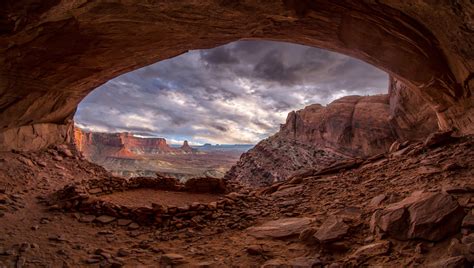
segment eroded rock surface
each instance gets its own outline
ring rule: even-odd
[[[438,128],[435,114],[431,107],[422,99],[395,80],[391,78],[390,94],[373,96],[347,96],[334,101],[325,107],[318,104],[308,106],[301,110],[289,113],[286,123],[282,125],[278,133],[262,141],[242,156],[238,163],[226,174],[226,178],[253,184],[266,184],[277,181],[281,181],[308,168],[321,170],[341,161],[356,158],[366,158],[389,151],[392,144],[399,141],[398,150],[403,142],[423,139]]]
[[[333,50],[364,60],[384,70],[421,95],[437,113],[440,126],[444,129],[454,128],[461,133],[474,133],[473,91],[474,83],[473,25],[472,20],[473,9],[471,1],[405,2],[393,0],[363,2],[357,1],[293,1],[289,0],[266,2],[213,0],[204,2],[191,1],[141,4],[137,1],[109,2],[54,1],[46,3],[21,0],[2,2],[1,9],[5,15],[0,22],[0,84],[2,88],[0,103],[0,128],[4,131],[13,131],[19,127],[44,123],[63,124],[72,116],[78,103],[93,89],[119,74],[198,48],[208,48],[243,38],[268,39],[286,41]],[[43,135],[57,135],[57,133],[43,133]]]
[[[432,241],[439,241],[458,231],[465,215],[464,210],[452,196],[440,193],[428,193],[416,192],[400,202],[390,205],[383,210],[375,212],[373,216],[373,229],[379,228],[384,232],[397,239],[413,239],[417,238]]]

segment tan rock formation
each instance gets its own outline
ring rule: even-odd
[[[374,155],[387,152],[394,141],[421,140],[438,129],[435,112],[424,100],[392,78],[388,95],[366,96],[349,96],[336,100],[325,107],[316,103],[301,110],[289,113],[286,122],[277,134],[261,142],[242,156],[238,163],[226,174],[226,178],[242,181],[253,184],[261,184],[283,180],[305,169],[323,169],[339,161],[350,158],[358,157],[367,158]]]
[[[474,41],[472,17],[474,7],[469,0],[428,2],[387,0],[375,1],[347,1],[337,2],[324,0],[308,1],[283,0],[266,2],[209,0],[205,1],[175,1],[143,4],[139,1],[70,1],[62,0],[39,3],[31,0],[3,1],[0,5],[3,14],[0,25],[0,127],[3,131],[41,123],[61,124],[74,113],[76,106],[91,90],[119,74],[198,48],[208,48],[244,38],[280,40],[329,49],[361,59],[386,71],[420,94],[437,111],[439,124],[444,129],[455,128],[461,133],[474,133],[474,98],[472,92],[474,85]]]

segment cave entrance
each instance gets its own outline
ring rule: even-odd
[[[212,1],[205,4],[198,2],[136,5],[131,2],[100,2],[87,4],[58,2],[36,9],[27,3],[6,4],[5,11],[9,15],[2,25],[6,32],[0,38],[1,43],[5,48],[0,82],[4,88],[0,114],[1,150],[36,150],[65,141],[68,137],[66,124],[72,116],[80,101],[94,88],[121,74],[180,54],[192,49],[213,47],[240,39],[268,39],[291,42],[329,49],[363,60],[385,71],[405,85],[417,91],[437,112],[439,126],[445,130],[454,128],[461,134],[473,133],[473,102],[471,57],[468,47],[471,34],[465,28],[465,19],[447,2],[425,5],[421,9],[416,5],[394,1],[337,3],[330,1],[286,1],[268,2],[252,2]],[[446,11],[442,16],[453,23],[440,24],[430,16],[440,10]],[[455,32],[451,31],[452,24],[460,30]],[[21,19],[23,13],[28,19]]]
[[[384,122],[371,126],[379,131],[377,152],[389,146],[395,140],[389,126],[390,102],[387,93],[389,79],[387,74],[364,62],[341,54],[303,45],[272,41],[254,40],[234,42],[208,50],[195,50],[174,58],[153,64],[112,79],[89,94],[79,105],[74,118],[76,146],[89,160],[105,167],[117,175],[127,177],[154,176],[155,172],[183,180],[198,176],[222,177],[238,160],[241,155],[260,141],[276,133],[286,139],[295,139],[308,145],[303,152],[285,153],[290,158],[304,157],[304,162],[294,163],[288,159],[289,171],[322,161],[312,151],[322,150],[332,142],[336,144],[343,131],[353,123],[349,117],[352,110],[356,110],[356,118],[361,112],[356,103],[377,103],[372,107],[366,107],[367,112],[375,108],[380,117],[372,119]],[[353,141],[344,141],[347,150],[339,156],[328,153],[327,158],[370,154],[356,149]],[[319,132],[308,134],[316,129],[334,125],[336,129],[335,138]],[[305,109],[296,113],[303,122],[299,129],[293,129],[293,111]],[[367,127],[363,122],[360,128]]]

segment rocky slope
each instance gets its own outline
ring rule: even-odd
[[[71,147],[62,146],[32,153],[0,152],[0,168],[0,267],[157,267],[285,267],[472,267],[474,256],[472,249],[474,241],[474,188],[472,184],[474,156],[474,137],[451,139],[445,135],[434,135],[425,143],[410,143],[401,149],[375,159],[363,161],[357,168],[334,169],[331,173],[309,175],[274,184],[266,188],[249,188],[233,185],[235,192],[202,198],[202,194],[163,192],[150,188],[154,182],[161,184],[160,179],[148,178],[126,181],[112,177],[102,168],[80,159]],[[51,202],[49,196],[62,196],[60,203]],[[147,188],[131,190],[126,187],[138,187],[144,183],[148,184]],[[189,188],[197,189],[196,182]]]
[[[242,156],[238,163],[226,174],[226,178],[253,184],[264,184],[283,180],[293,174],[309,169],[322,169],[336,162],[358,158],[366,158],[386,152],[395,141],[402,143],[409,140],[417,140],[422,139],[438,128],[435,113],[426,102],[394,79],[391,79],[389,94],[373,96],[349,96],[336,100],[325,107],[315,104],[308,106],[301,110],[289,113],[286,123],[282,125],[279,132],[263,141]]]

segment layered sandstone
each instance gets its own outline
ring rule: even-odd
[[[99,162],[107,158],[113,158],[134,159],[151,155],[164,154],[180,154],[193,152],[191,147],[186,143],[180,148],[173,148],[169,146],[164,138],[142,138],[134,136],[132,133],[107,133],[87,132],[75,127],[74,132],[74,142],[78,150],[88,159]]]
[[[261,142],[242,156],[238,163],[226,174],[226,178],[246,182],[252,184],[265,184],[286,179],[290,176],[309,169],[321,169],[326,168],[338,162],[358,158],[366,158],[386,152],[395,141],[405,142],[423,139],[431,133],[438,129],[436,115],[430,106],[421,98],[414,98],[410,90],[403,86],[395,79],[391,79],[389,94],[370,96],[347,96],[334,101],[325,107],[319,104],[310,105],[301,110],[290,112],[285,124],[281,125],[280,131],[271,137]]]
[[[296,1],[292,0],[274,1],[176,1],[142,4],[138,1],[69,1],[63,0],[44,2],[21,0],[3,2],[0,7],[4,15],[0,21],[0,129],[4,132],[26,126],[41,124],[63,124],[73,114],[78,104],[90,91],[117,75],[175,56],[192,49],[213,47],[243,38],[280,40],[329,49],[361,59],[384,70],[418,93],[437,112],[439,125],[444,129],[454,128],[461,134],[474,133],[474,98],[472,92],[474,85],[474,41],[472,16],[474,7],[469,0],[454,1],[403,1],[393,0],[371,1]],[[60,135],[57,131],[43,134],[43,140],[54,140],[49,135]],[[19,138],[16,144],[27,141]]]

